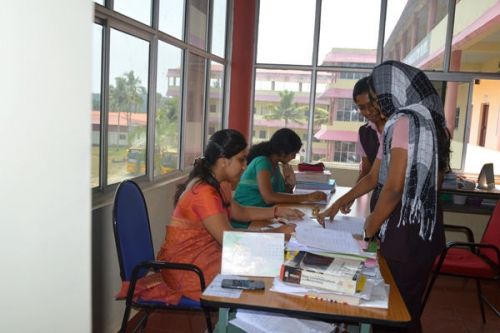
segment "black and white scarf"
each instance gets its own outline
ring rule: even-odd
[[[436,222],[438,164],[438,151],[436,131],[433,119],[436,117],[445,127],[442,103],[435,89],[425,74],[418,69],[397,61],[387,61],[374,68],[372,75],[372,83],[382,111],[388,118],[383,132],[384,141],[383,152],[377,188],[379,192],[388,177],[388,169],[391,157],[391,147],[394,123],[405,114],[409,120],[409,131],[408,156],[404,190],[401,201],[401,213],[397,227],[403,227],[408,224],[420,224],[419,236],[425,240],[431,240]],[[383,242],[388,221],[386,219],[379,234]]]

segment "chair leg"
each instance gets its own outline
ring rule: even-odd
[[[211,320],[210,312],[208,308],[203,307],[203,311],[205,316],[206,322],[208,333],[213,333],[213,330]]]
[[[122,322],[122,324],[119,332],[121,333],[125,333],[126,331],[126,329],[131,308],[129,305],[126,305],[126,306],[123,317]]]
[[[499,318],[500,316],[500,311],[496,309],[496,308],[493,304],[489,302],[487,298],[483,295],[482,294],[482,299],[495,313]]]
[[[483,323],[487,322],[486,321],[484,307],[483,303],[483,299],[481,290],[480,281],[479,279],[475,279],[476,281],[476,286],[479,303],[482,317]]]
[[[421,306],[421,313],[423,313],[424,309],[430,294],[432,290],[432,288],[437,278],[438,274],[434,272],[431,272],[431,279],[429,283],[425,292],[423,300]]]

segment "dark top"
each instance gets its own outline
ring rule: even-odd
[[[388,218],[387,228],[385,232],[384,240],[380,244],[381,255],[389,259],[406,262],[411,261],[416,261],[421,262],[423,258],[432,258],[441,253],[445,246],[445,236],[443,224],[443,212],[440,203],[437,204],[436,219],[436,223],[433,234],[432,239],[428,241],[419,236],[420,224],[407,221],[404,226],[398,226],[401,212],[401,201]],[[382,186],[378,185],[374,191],[371,198],[370,207],[372,211],[379,196]]]
[[[379,141],[377,132],[367,123],[359,128],[358,132],[361,145],[368,159],[372,165],[376,158],[379,146]]]

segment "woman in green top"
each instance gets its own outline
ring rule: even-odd
[[[240,205],[251,206],[266,207],[281,203],[296,203],[308,201],[319,201],[326,200],[326,194],[320,191],[316,191],[308,194],[295,195],[291,193],[295,184],[295,180],[292,167],[288,165],[289,161],[293,160],[301,148],[302,144],[300,137],[293,131],[287,128],[282,128],[275,132],[269,141],[262,142],[251,147],[247,159],[248,166],[241,177],[235,192],[234,198]],[[248,228],[249,222],[231,221],[233,227]],[[284,178],[280,171],[279,163],[281,163],[285,177]]]

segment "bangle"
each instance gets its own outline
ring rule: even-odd
[[[273,213],[274,218],[278,218],[277,212],[278,208],[278,206],[274,206]]]

